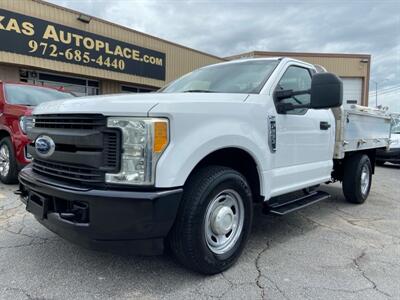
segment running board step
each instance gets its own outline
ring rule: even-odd
[[[279,204],[270,208],[269,213],[282,216],[287,214],[301,209],[321,201],[327,199],[331,197],[328,193],[321,191],[316,191],[311,193],[295,199],[289,201],[281,204]]]

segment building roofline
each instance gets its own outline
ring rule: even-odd
[[[243,56],[255,56],[259,55],[278,56],[285,56],[289,57],[293,56],[312,57],[329,57],[336,58],[340,57],[355,58],[362,58],[371,59],[371,55],[369,54],[363,54],[335,53],[326,53],[304,52],[294,52],[262,51],[252,51],[248,52],[242,53],[236,55],[228,56],[230,57],[225,57],[225,59],[231,59]]]
[[[36,2],[40,4],[46,5],[75,14],[79,15],[82,14],[86,15],[99,22],[100,22],[126,30],[130,32],[142,35],[147,37],[153,39],[178,47],[182,48],[204,55],[221,60],[226,60],[224,58],[194,49],[183,45],[166,40],[146,33],[130,28],[126,26],[111,22],[85,13],[58,5],[53,3],[48,2],[44,0],[32,0],[30,1]]]

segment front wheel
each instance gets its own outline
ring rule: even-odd
[[[364,203],[368,196],[370,191],[372,179],[372,169],[370,160],[368,156],[364,154],[356,154],[347,158],[346,158],[344,166],[343,186],[343,190],[346,200],[352,203],[360,204]]]
[[[240,255],[246,243],[251,228],[253,211],[251,190],[245,178],[239,173],[229,168],[217,166],[209,166],[198,171],[191,177],[186,185],[177,218],[169,237],[169,246],[177,260],[187,267],[203,274],[214,274],[224,271],[233,265]]]

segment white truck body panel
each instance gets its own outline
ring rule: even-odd
[[[318,111],[309,109],[305,115],[276,115],[277,127],[277,145],[276,152],[269,155],[272,162],[272,167],[269,175],[271,188],[270,195],[271,197],[299,189],[304,187],[321,183],[330,179],[330,175],[332,168],[332,153],[334,138],[334,128],[322,132],[319,128],[319,123],[324,120],[328,121],[333,119],[332,112],[324,110]]]
[[[226,104],[215,102],[206,106],[200,103],[181,103],[177,105],[165,102],[157,105],[149,112],[149,116],[160,116],[169,118],[170,122],[171,141],[167,149],[158,162],[156,173],[156,187],[182,186],[193,169],[207,155],[217,150],[232,147],[239,148],[248,152],[257,163],[260,177],[264,170],[271,168],[271,162],[267,159],[263,159],[267,155],[269,150],[266,135],[266,125],[264,111],[261,104],[235,103]],[[253,116],[250,120],[248,116]]]

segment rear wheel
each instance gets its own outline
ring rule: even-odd
[[[10,137],[4,137],[0,142],[0,178],[1,182],[8,184],[17,183],[18,169],[12,143]]]
[[[229,168],[217,166],[210,166],[202,169],[192,176],[185,188],[177,218],[169,237],[169,246],[177,260],[188,268],[204,274],[214,274],[224,271],[234,264],[240,255],[246,243],[251,227],[253,210],[252,205],[252,198],[250,188],[245,178],[239,173]]]
[[[356,154],[347,158],[346,159],[344,167],[343,186],[343,191],[346,198],[348,202],[359,204],[364,203],[368,196],[370,191],[372,180],[372,169],[370,160],[368,156],[364,154]]]

